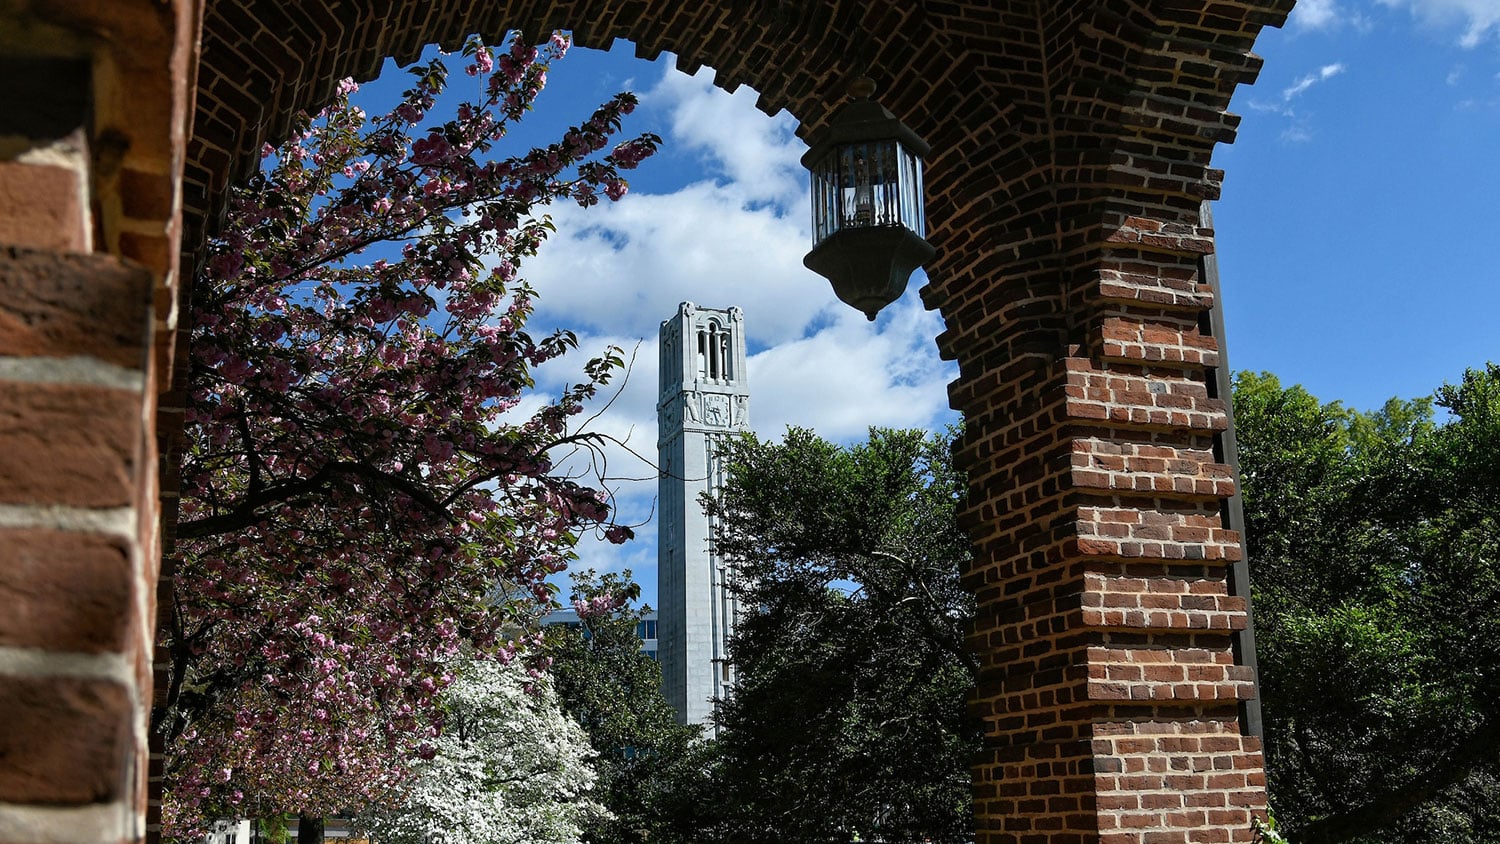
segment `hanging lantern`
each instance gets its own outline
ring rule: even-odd
[[[879,310],[902,296],[911,273],[935,256],[935,249],[926,241],[921,162],[931,148],[884,107],[870,99],[876,86],[863,77],[850,88],[854,99],[840,107],[800,161],[812,174],[813,247],[804,260],[804,265],[830,280],[839,299],[865,313],[872,322]]]

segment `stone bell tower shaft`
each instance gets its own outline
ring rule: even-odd
[[[665,695],[684,723],[706,724],[735,680],[725,649],[737,615],[736,600],[727,588],[730,570],[710,545],[712,525],[701,504],[701,496],[719,488],[723,469],[715,455],[716,445],[735,432],[747,430],[749,393],[746,375],[746,348],[742,311],[710,309],[683,302],[674,316],[662,322],[660,330],[660,389],[658,403],[659,509],[658,559],[659,597],[659,649]]]

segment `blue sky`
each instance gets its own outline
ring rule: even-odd
[[[1236,144],[1219,148],[1214,163],[1228,172],[1215,212],[1231,366],[1270,371],[1323,397],[1368,410],[1393,395],[1420,396],[1499,355],[1500,273],[1495,267],[1500,190],[1500,0],[1302,0],[1284,30],[1266,30],[1256,47],[1266,64],[1256,85],[1239,89],[1231,109],[1244,117]],[[858,439],[869,425],[939,427],[953,420],[944,389],[956,370],[938,359],[931,339],[942,325],[914,296],[923,279],[873,324],[835,300],[825,281],[800,266],[808,244],[807,183],[790,115],[767,116],[753,108],[757,93],[743,88],[731,95],[713,86],[709,68],[692,77],[674,70],[670,55],[648,64],[622,41],[610,54],[577,49],[554,67],[537,112],[514,138],[519,144],[545,141],[619,89],[635,90],[643,100],[626,129],[660,133],[664,150],[635,173],[626,201],[585,210],[563,205],[551,210],[560,230],[522,272],[541,292],[533,328],[574,328],[590,350],[611,342],[639,352],[626,389],[594,426],[623,439],[638,453],[655,456],[656,327],[682,301],[744,308],[750,344],[751,424],[761,435],[774,436],[795,423],[839,441]],[[584,564],[615,570],[630,566],[655,601],[654,523],[623,549],[588,541],[581,548]],[[611,474],[651,479],[615,483],[626,520],[645,520],[653,510],[655,470],[619,449],[611,453]],[[541,387],[555,390],[575,372],[565,361],[543,369]]]
[[[1489,360],[1500,361],[1500,273],[1495,266],[1500,230],[1500,0],[1302,0],[1284,30],[1265,32],[1256,48],[1266,63],[1257,83],[1236,93],[1232,109],[1244,117],[1236,144],[1220,147],[1214,161],[1227,171],[1223,196],[1215,211],[1231,365],[1237,369],[1269,370],[1327,400],[1338,399],[1363,410],[1377,406],[1392,395],[1419,396]]]

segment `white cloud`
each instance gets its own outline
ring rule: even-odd
[[[1457,43],[1466,48],[1472,48],[1487,40],[1500,35],[1500,3],[1495,0],[1377,0],[1383,5],[1394,8],[1405,8],[1424,25],[1439,28],[1447,28],[1457,25],[1464,29]]]
[[[1282,101],[1278,100],[1274,101],[1256,100],[1253,99],[1246,101],[1245,105],[1253,111],[1263,112],[1275,114],[1286,117],[1292,117],[1296,113]]]
[[[660,322],[673,314],[681,300],[711,307],[741,306],[749,336],[750,421],[757,434],[777,439],[789,424],[809,427],[831,440],[860,440],[869,425],[934,428],[956,418],[947,408],[946,385],[957,369],[938,358],[933,338],[942,328],[940,317],[923,309],[915,292],[923,277],[914,278],[909,292],[874,324],[835,298],[827,281],[801,266],[809,244],[807,178],[798,160],[805,149],[789,116],[768,117],[755,108],[756,93],[745,88],[731,95],[711,86],[707,72],[691,77],[670,70],[642,99],[642,109],[665,110],[665,147],[698,155],[699,179],[668,193],[649,192],[644,174],[624,201],[588,209],[559,205],[550,211],[559,229],[522,271],[540,294],[530,327],[538,332],[564,326],[580,333],[580,351],[538,369],[538,393],[551,396],[577,377],[582,362],[610,344],[639,351],[627,385],[589,429],[628,443],[603,450],[609,474],[628,479],[614,482],[622,522],[640,522],[652,517],[655,499],[657,335]],[[644,584],[655,581],[654,525],[646,525],[640,540],[617,548],[587,537],[578,548],[583,565],[613,571],[629,567]],[[581,453],[567,465],[577,472],[587,468]]]
[[[869,426],[932,427],[947,417],[946,385],[957,371],[937,359],[933,338],[942,328],[940,317],[924,310],[913,292],[891,307],[891,313],[874,331],[862,315],[849,308],[839,310],[833,322],[805,338],[770,348],[750,358],[748,371],[752,386],[751,423],[760,436],[779,437],[788,425],[811,427],[830,440],[860,439]]]
[[[1314,85],[1338,75],[1344,72],[1346,68],[1343,63],[1333,63],[1322,66],[1315,72],[1306,75],[1297,80],[1294,84],[1283,90],[1283,99],[1288,101],[1301,94]]]
[[[737,182],[722,186],[700,181],[671,194],[636,193],[615,204],[586,209],[562,205],[551,212],[559,230],[526,265],[525,274],[541,292],[539,318],[574,327],[584,324],[596,331],[630,337],[655,337],[658,323],[675,311],[681,300],[712,307],[740,304],[751,323],[752,338],[773,344],[795,338],[824,310],[840,306],[826,282],[800,264],[809,242],[805,217],[770,205],[755,205]]]
[[[1279,99],[1261,100],[1250,99],[1245,104],[1252,110],[1274,114],[1291,122],[1279,133],[1283,143],[1306,143],[1313,135],[1308,119],[1294,107],[1294,101],[1312,87],[1345,72],[1347,66],[1342,63],[1324,64],[1316,70],[1299,78],[1289,86],[1283,89]]]
[[[1485,41],[1500,35],[1500,3],[1495,0],[1374,0],[1381,6],[1394,9],[1407,9],[1413,17],[1426,26],[1443,29],[1459,27],[1463,30],[1457,42],[1465,48],[1472,48]],[[1371,27],[1371,20],[1354,9],[1356,0],[1299,0],[1288,18],[1290,26],[1303,30],[1333,31],[1348,25],[1362,30]]]
[[[749,200],[797,200],[805,189],[806,177],[799,160],[807,147],[795,137],[796,122],[785,111],[772,119],[754,107],[758,94],[743,86],[731,95],[713,86],[714,73],[706,67],[693,76],[669,70],[655,87],[642,98],[646,105],[669,109],[672,144],[701,153],[708,168],[722,173]]]
[[[1335,0],[1298,0],[1288,19],[1291,25],[1302,28],[1318,30],[1335,28],[1346,21],[1345,13]]]
[[[1280,133],[1280,138],[1283,142],[1296,144],[1305,143],[1311,140],[1312,136],[1311,132],[1305,124],[1298,123],[1287,127]]]
[[[730,95],[710,85],[707,70],[691,77],[670,70],[642,102],[668,112],[668,146],[695,150],[703,156],[706,171],[723,173],[722,181],[697,181],[668,194],[636,192],[621,202],[587,209],[561,205],[551,211],[559,229],[524,269],[540,296],[533,328],[560,326],[587,330],[586,344],[642,345],[630,387],[610,412],[634,418],[638,428],[655,416],[657,326],[684,300],[710,307],[741,306],[751,345],[752,418],[761,434],[776,435],[788,424],[806,425],[836,439],[860,435],[869,424],[927,426],[944,411],[950,367],[938,360],[932,338],[942,329],[938,317],[924,312],[913,292],[875,326],[835,298],[827,281],[800,264],[809,243],[806,176],[797,160],[804,148],[788,116],[768,117],[753,107],[757,96],[746,88]]]

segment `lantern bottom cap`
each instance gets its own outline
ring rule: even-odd
[[[903,295],[912,272],[934,258],[935,249],[921,237],[904,227],[887,226],[841,230],[821,241],[804,257],[804,265],[828,279],[839,299],[865,314],[868,320],[874,321],[879,311]]]

